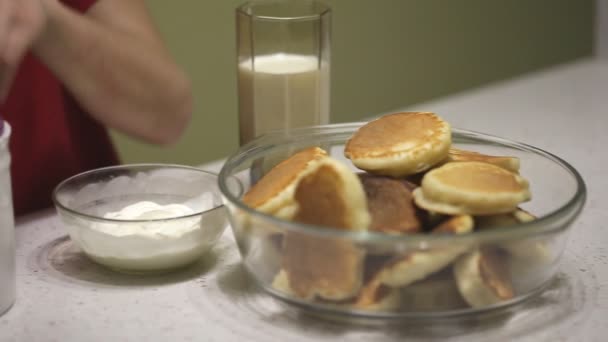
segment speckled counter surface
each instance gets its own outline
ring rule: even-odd
[[[544,293],[509,312],[459,323],[447,321],[421,324],[409,323],[399,327],[355,327],[318,320],[286,307],[260,292],[244,275],[229,230],[218,246],[196,266],[170,276],[141,278],[112,273],[88,261],[71,243],[53,212],[45,212],[20,220],[17,227],[18,300],[12,310],[0,318],[0,341],[326,341],[375,341],[412,340],[499,341],[515,340],[536,341],[605,341],[608,334],[608,220],[608,153],[604,152],[608,144],[608,61],[585,60],[409,108],[436,111],[455,126],[512,138],[551,151],[573,164],[582,174],[589,188],[587,206],[575,225],[557,278]],[[216,170],[222,163],[213,163],[205,167]]]

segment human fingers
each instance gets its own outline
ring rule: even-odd
[[[0,56],[2,55],[2,51],[4,51],[6,43],[6,38],[9,33],[13,19],[15,6],[13,0],[0,0]]]
[[[27,51],[32,41],[35,36],[35,32],[31,28],[25,27],[20,27],[20,28],[12,30],[6,39],[4,52],[3,53],[3,59],[6,64],[10,66],[16,66]]]
[[[3,57],[6,63],[13,66],[19,63],[21,59],[41,31],[45,20],[40,3],[36,0],[21,0],[14,22],[5,41],[5,45]]]

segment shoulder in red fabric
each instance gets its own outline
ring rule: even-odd
[[[65,90],[49,70],[32,55],[28,55],[23,61],[17,74],[5,103],[0,104],[0,110],[6,120],[13,127],[10,143],[10,149],[12,156],[11,170],[13,193],[13,201],[16,214],[20,215],[51,206],[51,193],[55,186],[64,179],[81,172],[100,167],[117,164],[118,160],[106,130],[83,111],[76,101]]]

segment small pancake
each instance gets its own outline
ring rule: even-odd
[[[475,308],[493,305],[506,300],[512,299],[514,295],[508,264],[508,257],[501,250],[494,248],[481,248],[460,257],[454,265],[454,276],[460,292],[462,296],[470,306]]]
[[[430,171],[423,178],[422,185],[413,192],[416,205],[427,210],[443,214],[456,215],[460,214],[481,215],[490,215],[515,211],[520,203],[531,199],[528,182],[520,176],[495,165],[481,162],[452,162]]]
[[[505,250],[509,255],[509,270],[512,277],[513,287],[520,293],[528,292],[537,288],[540,284],[544,283],[551,278],[556,266],[556,255],[553,254],[546,241],[540,241],[523,241],[510,243],[509,246],[501,245],[501,249]]]
[[[392,258],[385,256],[367,255],[364,262],[364,283],[358,295],[354,300],[353,307],[358,308],[374,308],[391,306],[389,308],[395,308],[400,304],[397,300],[398,291],[394,289],[382,284],[379,275],[385,264]]]
[[[366,290],[362,290],[351,306],[356,309],[372,311],[389,311],[396,310],[400,305],[400,291],[397,289],[382,285],[381,285],[376,289],[365,287]]]
[[[318,297],[327,300],[339,301],[353,297],[361,286],[363,274],[363,251],[348,241],[293,232],[289,232],[284,239],[282,264],[291,293],[300,298],[307,299]],[[366,230],[371,220],[368,210],[364,191],[358,177],[346,166],[331,157],[327,157],[320,161],[313,171],[303,177],[296,187],[294,196],[297,207],[293,220],[297,222],[324,227],[347,230]]]
[[[297,153],[277,165],[273,168],[256,183],[243,197],[243,202],[250,207],[265,213],[286,219],[290,219],[296,210],[293,207],[293,197],[296,185],[301,178],[313,170],[316,164],[328,156],[326,151],[317,147],[311,147]]]
[[[522,239],[501,244],[500,247],[508,252],[513,258],[524,260],[523,265],[527,264],[531,266],[547,262],[550,258],[551,252],[547,244],[539,240],[528,237]],[[519,224],[536,220],[535,216],[521,209],[517,209],[516,211],[506,214],[476,217],[475,220],[477,228],[484,229],[497,228]]]
[[[400,234],[415,233],[421,231],[421,223],[418,217],[417,209],[413,202],[413,197],[411,193],[416,186],[406,181],[382,176],[376,176],[369,174],[360,174],[359,177],[363,185],[366,194],[368,206],[371,216],[371,224],[368,230],[392,234]]]
[[[533,221],[537,219],[536,216],[535,216],[528,212],[524,210],[517,208],[519,209],[512,213],[515,218],[521,223],[529,222]]]
[[[460,243],[452,247],[415,252],[394,259],[387,263],[381,272],[378,276],[381,280],[381,283],[389,286],[398,287],[406,286],[416,281],[424,279],[428,276],[442,269],[448,265],[469,248],[467,245]],[[452,217],[431,231],[434,234],[465,234],[473,231],[473,219],[467,215]]]
[[[461,308],[466,308],[467,304],[461,296],[455,281],[451,267],[447,267],[436,273],[431,275],[425,279],[414,283],[402,288],[400,292],[401,308],[406,311],[436,311],[453,310]]]
[[[477,152],[458,149],[452,147],[449,151],[448,155],[447,162],[475,161],[489,163],[503,168],[507,170],[515,173],[519,173],[520,163],[519,158],[515,157],[505,156],[494,156],[482,154]]]
[[[352,160],[355,166],[371,173],[399,177],[415,174],[428,169],[446,158],[451,144],[451,132],[450,125],[434,113],[426,112],[402,112],[383,116],[360,127],[347,142],[344,151],[346,157]]]
[[[372,290],[367,290],[363,289],[356,297],[340,301],[329,301],[321,298],[317,298],[317,302],[327,304],[332,304],[359,310],[380,311],[395,310],[399,305],[399,290],[380,285],[383,287],[381,288]],[[274,280],[273,285],[274,288],[287,293],[293,296],[293,291],[289,285],[286,272],[283,270],[277,274]],[[369,274],[363,277],[367,283],[370,279]],[[366,271],[369,263],[366,258]]]
[[[475,217],[476,227],[480,229],[496,228],[501,227],[515,225],[521,223],[528,222],[532,221],[536,219],[533,215],[523,210],[518,208],[517,210],[509,213],[504,214],[492,215],[488,215]]]
[[[447,266],[470,247],[461,243],[453,246],[425,251],[418,251],[387,259],[379,265],[377,263],[372,267],[378,271],[373,272],[366,284],[363,292],[371,292],[378,291],[381,285],[386,285],[392,287],[402,287],[423,279]],[[457,234],[464,234],[473,231],[473,221],[470,216],[464,215],[454,217],[447,220],[439,226],[434,229],[431,233],[440,234],[444,234],[448,233]],[[371,294],[366,294],[367,297],[371,297]],[[371,267],[366,263],[366,267]],[[366,268],[366,273],[370,271]]]
[[[297,207],[293,220],[302,223],[348,230],[367,230],[371,221],[365,193],[361,182],[357,175],[351,171],[348,167],[337,160],[330,157],[326,157],[318,163],[314,170],[300,180],[294,196]]]
[[[509,267],[512,278],[513,286],[520,292],[527,292],[535,288],[544,279],[549,279],[552,267],[550,266],[554,261],[555,257],[550,247],[548,237],[524,237],[524,238],[512,241],[501,243],[498,247],[508,253],[509,257]],[[499,229],[522,223],[534,221],[537,218],[524,210],[519,209],[513,213],[480,217],[474,218],[481,229]]]
[[[300,298],[311,300],[317,297],[328,300],[339,301],[351,298],[356,294],[362,284],[362,273],[363,253],[352,244],[341,240],[331,240],[327,238],[318,238],[292,232],[285,235],[282,263],[283,267],[273,282],[273,286],[277,289]]]
[[[474,221],[472,217],[468,215],[459,215],[448,218],[431,230],[432,234],[464,234],[472,232],[474,225]]]
[[[500,247],[508,252],[508,253],[515,258],[525,260],[530,264],[547,263],[551,258],[552,253],[548,245],[540,239],[530,239],[525,239],[502,244]]]

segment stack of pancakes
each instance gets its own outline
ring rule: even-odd
[[[533,220],[533,216],[518,207],[530,198],[528,183],[519,173],[519,159],[508,156],[491,156],[452,147],[450,125],[432,112],[407,112],[386,115],[361,127],[346,143],[344,153],[361,172],[357,173],[318,147],[304,149],[274,167],[244,197],[244,202],[254,209],[283,219],[315,226],[319,229],[355,231],[369,231],[395,236],[418,234],[468,234],[480,229],[488,229]],[[289,231],[284,234],[278,247],[281,262],[273,281],[273,287],[277,290],[300,299],[345,306],[361,310],[446,310],[467,307],[484,307],[514,298],[517,292],[513,284],[514,265],[523,265],[522,260],[550,260],[546,246],[539,243],[527,244],[512,242],[503,245],[481,246],[460,241],[446,245],[385,251],[366,247],[336,235]]]

